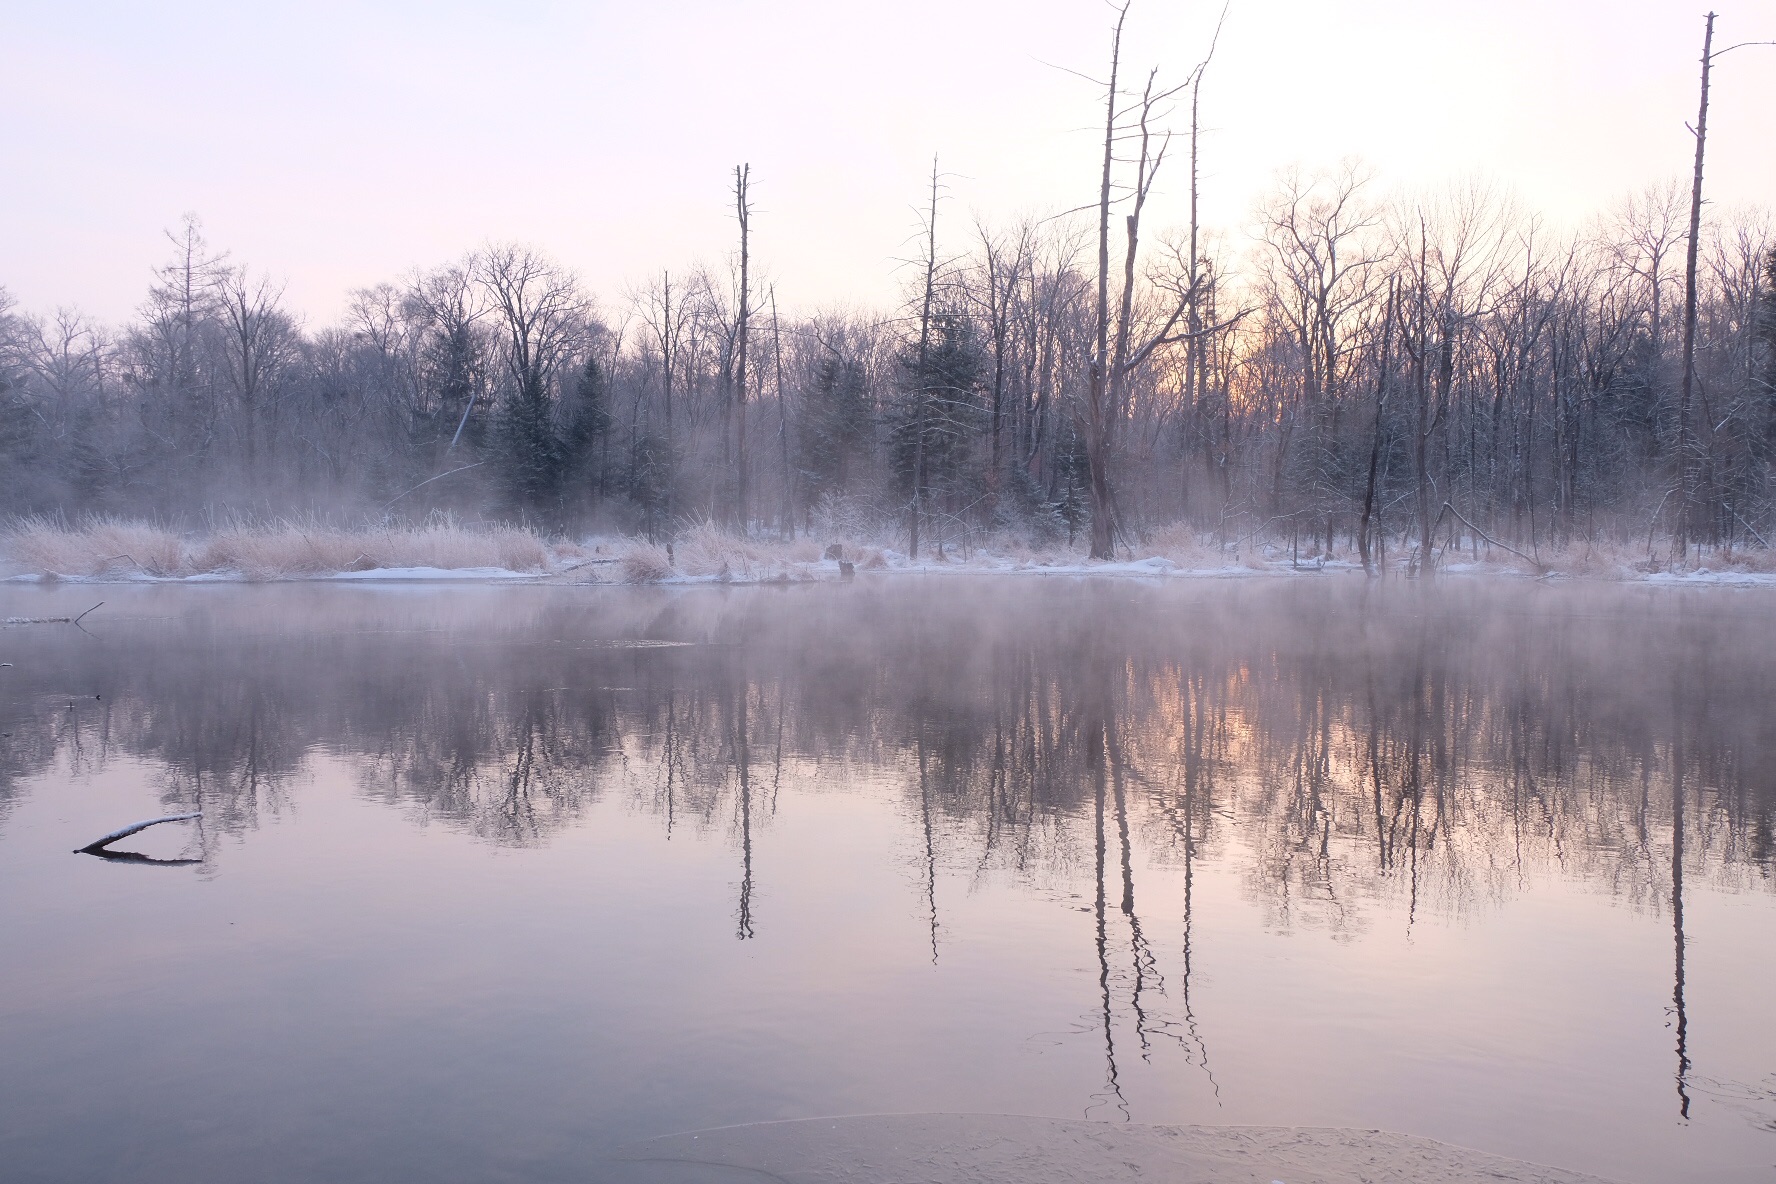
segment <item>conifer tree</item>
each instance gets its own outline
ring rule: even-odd
[[[889,417],[889,461],[897,489],[930,513],[954,513],[961,507],[968,486],[985,480],[970,446],[985,425],[982,379],[984,361],[969,318],[950,311],[939,311],[931,316],[929,340],[924,351],[910,351],[902,360],[901,397]]]
[[[870,413],[867,382],[863,367],[855,360],[832,353],[818,362],[802,414],[799,436],[801,476],[810,502],[833,496],[843,496],[851,486],[858,461],[869,445]]]

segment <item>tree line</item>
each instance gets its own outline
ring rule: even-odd
[[[994,223],[953,213],[935,165],[922,207],[921,252],[901,306],[876,310],[782,308],[749,245],[751,170],[734,170],[735,252],[720,264],[667,269],[597,300],[568,268],[532,247],[493,243],[449,264],[355,292],[340,323],[307,327],[270,278],[210,247],[194,218],[175,231],[138,314],[121,326],[102,325],[74,310],[24,314],[0,291],[0,493],[14,513],[115,514],[185,523],[294,514],[520,520],[549,533],[618,530],[667,541],[688,522],[711,521],[754,535],[891,531],[913,554],[970,547],[995,536],[1042,548],[1084,539],[1103,558],[1177,524],[1223,542],[1284,538],[1308,556],[1346,545],[1371,565],[1484,542],[1527,552],[1584,540],[1767,547],[1776,527],[1776,229],[1756,210],[1708,218],[1698,238],[1692,383],[1683,364],[1687,195],[1677,183],[1648,187],[1573,231],[1557,230],[1482,183],[1427,197],[1389,197],[1361,166],[1282,175],[1241,233],[1211,234],[1197,224],[1194,102],[1207,60],[1175,88],[1109,82],[1099,203],[1083,215]],[[1158,123],[1188,102],[1190,226],[1149,242],[1140,219],[1172,141]]]

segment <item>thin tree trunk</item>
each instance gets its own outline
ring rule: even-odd
[[[1696,143],[1686,263],[1679,434],[1679,456],[1682,497],[1678,543],[1680,555],[1686,555],[1695,509],[1695,476],[1696,460],[1691,428],[1691,410],[1694,375],[1694,341],[1697,316],[1697,270],[1703,186],[1703,175],[1713,31],[1715,13],[1706,14],[1704,49],[1701,61],[1701,78],[1698,120],[1694,131]]]
[[[935,282],[935,225],[938,191],[937,159],[934,155],[927,221],[927,266],[922,300],[918,352],[918,375],[914,398],[915,451],[912,478],[912,498],[909,531],[909,557],[916,559],[919,551],[921,522],[924,501],[926,416],[929,398],[927,368],[931,316]]]
[[[1372,444],[1358,538],[1361,560],[1366,572],[1372,570],[1371,557],[1371,534],[1380,456],[1383,418],[1387,394],[1387,385],[1391,363],[1391,341],[1397,289],[1397,283],[1390,283],[1388,300],[1384,321],[1383,340],[1376,385],[1376,408],[1372,436]]]
[[[780,532],[785,541],[794,541],[795,535],[793,506],[794,482],[785,398],[779,321],[774,286],[770,291],[776,393],[780,424],[779,430],[784,484],[782,500]]]
[[[1106,93],[1106,120],[1100,191],[1098,230],[1098,263],[1094,355],[1090,364],[1087,401],[1083,423],[1088,469],[1088,484],[1091,512],[1090,557],[1109,560],[1114,557],[1114,528],[1108,471],[1111,381],[1109,289],[1110,279],[1109,231],[1120,56],[1120,40],[1127,11],[1126,3],[1119,13],[1113,36],[1111,68]]]
[[[750,309],[749,274],[749,222],[750,210],[748,198],[749,165],[735,166],[735,189],[736,207],[740,230],[740,284],[737,335],[737,351],[735,405],[736,516],[740,534],[749,534],[748,485],[748,464],[746,452],[746,418],[748,339]]]

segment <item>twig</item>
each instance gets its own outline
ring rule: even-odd
[[[109,833],[81,848],[75,849],[75,853],[100,853],[102,849],[111,843],[155,825],[163,823],[196,819],[202,817],[202,811],[160,817],[137,822]]]
[[[1740,515],[1737,510],[1729,507],[1730,511],[1739,522],[1767,549],[1770,545],[1761,533]]]
[[[1657,521],[1668,499],[1676,488],[1668,488],[1662,497],[1649,521],[1648,538],[1648,557],[1650,561],[1653,556],[1654,533]]]
[[[71,619],[68,623],[78,626],[80,621],[91,612],[102,606],[104,602],[100,602]]]
[[[448,476],[477,467],[486,462],[482,461],[467,465],[438,474],[421,482],[397,495],[381,508],[384,513],[397,502],[409,494],[430,483]]]

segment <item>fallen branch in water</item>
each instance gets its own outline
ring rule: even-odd
[[[73,617],[12,617],[0,619],[0,625],[6,626],[36,624],[50,624],[54,623],[78,625],[81,620],[97,608],[102,606],[104,602],[99,602],[90,608]]]
[[[137,822],[109,833],[81,848],[75,849],[75,853],[103,854],[102,849],[116,841],[134,834],[152,826],[163,823],[195,819],[202,817],[202,811],[160,817]]]

